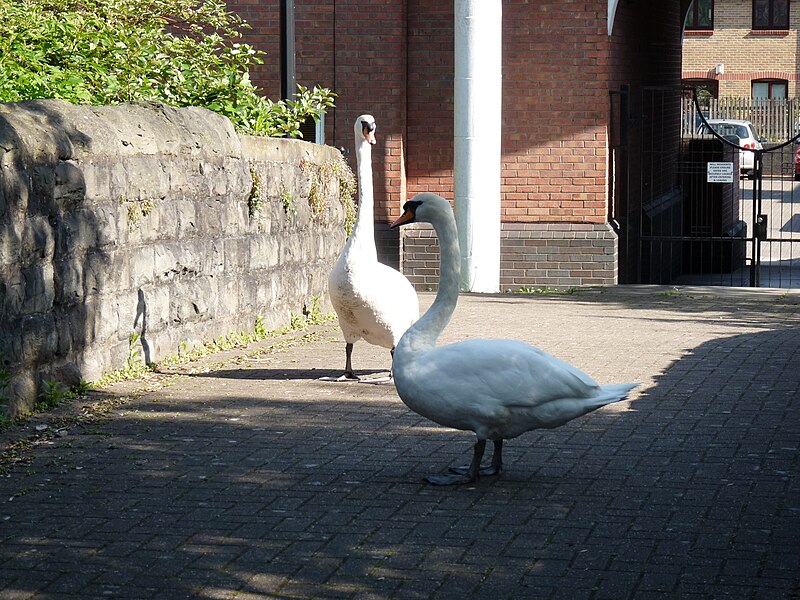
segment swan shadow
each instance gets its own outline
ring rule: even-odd
[[[255,380],[306,381],[318,381],[322,383],[359,383],[359,381],[345,382],[333,381],[341,375],[342,371],[337,369],[297,368],[282,369],[256,368],[252,369],[224,369],[200,373],[191,373],[186,376],[216,379]],[[367,382],[371,378],[387,374],[389,370],[381,369],[361,369],[356,371],[362,382]]]

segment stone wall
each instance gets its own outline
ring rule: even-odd
[[[81,379],[90,381],[126,365],[132,350],[147,361],[158,361],[184,348],[236,331],[252,331],[258,316],[270,328],[283,326],[317,299],[327,309],[327,274],[345,241],[346,203],[339,199],[338,169],[329,168],[342,162],[338,150],[297,140],[239,137],[227,119],[204,109],[177,109],[157,104],[134,104],[111,107],[81,107],[50,100],[0,105],[0,355],[11,380],[0,390],[0,401],[9,415],[29,410],[48,380],[73,385]]]

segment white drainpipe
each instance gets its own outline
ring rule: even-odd
[[[618,5],[618,0],[608,0],[608,35],[611,36],[613,32],[613,28],[615,17],[616,10]]]
[[[477,292],[499,292],[500,270],[500,229],[502,70],[502,15],[501,0],[455,0],[454,165],[455,210],[462,258],[462,290]]]

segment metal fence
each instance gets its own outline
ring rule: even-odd
[[[769,142],[780,142],[785,141],[800,133],[800,99],[760,99],[737,97],[724,97],[716,99],[710,99],[702,110],[706,119],[738,119],[751,121],[758,136],[767,138]],[[695,105],[691,97],[683,99],[681,113],[681,127],[683,135],[690,135],[696,132],[700,123]]]
[[[715,100],[700,109],[706,117],[752,120],[758,136],[772,140],[756,153],[752,151],[755,167],[746,177],[739,177],[742,152],[728,140],[697,133],[699,121],[693,100],[685,98],[685,91],[671,87],[646,87],[634,94],[625,86],[611,96],[612,223],[619,234],[620,282],[650,284],[753,286],[783,288],[800,288],[800,172],[795,170],[794,160],[800,100],[758,100],[730,98]],[[683,136],[675,136],[675,121],[681,119]]]

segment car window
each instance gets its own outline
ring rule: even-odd
[[[719,136],[735,136],[741,139],[758,139],[754,132],[749,126],[743,125],[738,125],[727,123],[711,123],[710,126]],[[711,132],[708,125],[702,124],[699,129],[699,134],[710,134]]]
[[[721,136],[727,136],[734,135],[740,138],[742,137],[746,137],[746,133],[743,132],[744,128],[728,124],[717,124],[711,124],[711,126],[716,133]]]

